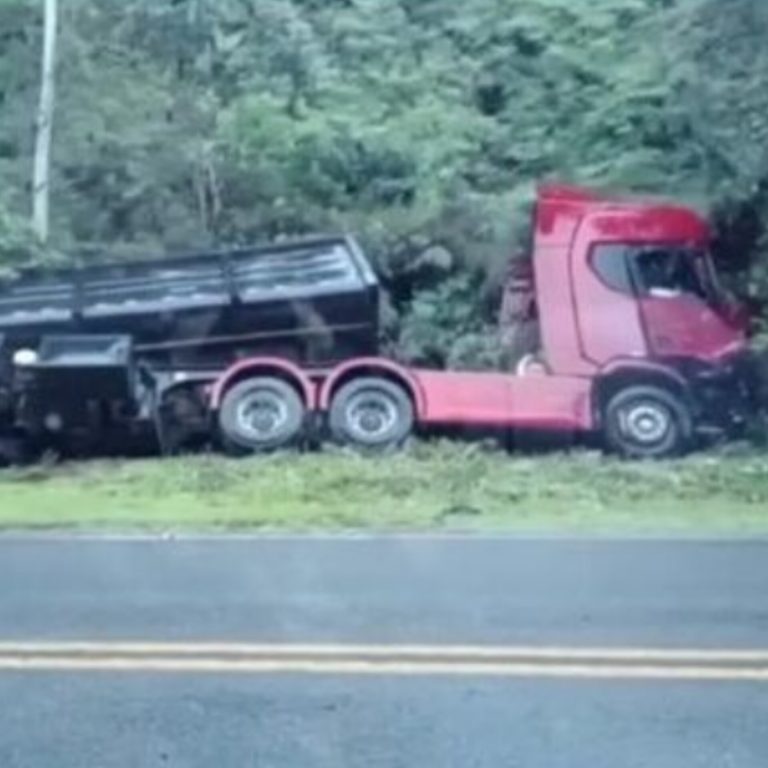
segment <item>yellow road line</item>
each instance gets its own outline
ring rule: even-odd
[[[741,664],[768,665],[768,649],[706,649],[622,647],[515,646],[339,644],[310,644],[198,642],[124,642],[66,641],[62,642],[0,642],[0,657],[25,655],[32,656],[58,655],[63,656],[180,656],[254,657],[270,659],[284,659],[309,658],[321,660],[360,658],[373,660],[400,659],[492,662],[497,661],[511,662],[522,660],[549,661],[651,662],[666,663]]]
[[[478,677],[516,678],[527,677],[589,679],[736,681],[768,682],[768,649],[695,649],[496,646],[287,644],[111,642],[90,642],[0,642],[0,671],[22,671],[61,672],[104,671],[134,673],[172,673],[348,675]]]
[[[338,661],[239,659],[103,657],[99,658],[35,657],[0,657],[0,672],[83,672],[212,674],[279,675],[431,677],[552,678],[570,679],[729,682],[768,682],[768,667],[656,666],[588,665],[584,664],[484,663]]]

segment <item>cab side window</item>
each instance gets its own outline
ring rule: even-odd
[[[630,267],[630,258],[632,250],[630,246],[619,244],[602,244],[595,247],[592,252],[591,259],[592,268],[603,283],[609,288],[624,294],[633,295],[634,290]]]

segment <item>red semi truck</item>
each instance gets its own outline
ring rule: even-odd
[[[759,410],[757,372],[748,347],[748,317],[721,290],[709,251],[711,232],[705,220],[682,206],[640,199],[615,199],[571,186],[541,187],[534,215],[530,265],[513,268],[505,292],[502,336],[510,346],[510,370],[479,373],[414,369],[375,354],[375,277],[353,240],[318,241],[298,252],[285,246],[273,271],[236,257],[217,259],[231,314],[242,327],[214,332],[202,308],[222,314],[211,294],[200,298],[201,271],[193,291],[176,287],[171,291],[185,308],[184,320],[175,319],[173,342],[148,339],[168,313],[145,313],[138,325],[125,324],[143,301],[132,294],[118,318],[106,299],[108,285],[138,284],[135,274],[111,284],[102,273],[67,288],[75,309],[67,306],[66,333],[39,318],[18,322],[21,331],[6,326],[7,361],[1,374],[0,443],[9,458],[77,434],[105,435],[116,426],[130,430],[149,425],[166,451],[196,435],[238,455],[286,448],[314,435],[366,449],[389,449],[403,443],[411,433],[446,427],[557,432],[600,437],[606,448],[633,458],[660,458],[694,449],[703,437],[742,428]],[[315,300],[308,302],[306,290],[262,303],[259,317],[248,301],[249,291],[273,290],[276,283],[295,286],[311,274]],[[7,296],[24,319],[30,296],[60,296],[62,280],[47,285],[28,281]],[[174,275],[202,269],[211,257],[178,263]],[[324,354],[315,343],[295,348],[288,340],[325,338]],[[204,341],[190,342],[189,329],[206,328]],[[292,319],[281,329],[274,319],[288,308]],[[317,297],[334,293],[334,301],[324,306]],[[343,289],[341,272],[357,280]],[[259,257],[271,263],[277,258],[273,249]],[[346,254],[343,269],[330,251]]]

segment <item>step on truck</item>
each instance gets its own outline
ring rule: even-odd
[[[706,221],[685,207],[653,200],[612,198],[577,187],[541,187],[533,216],[530,252],[511,266],[502,304],[500,338],[506,350],[504,369],[482,373],[415,369],[378,354],[379,282],[358,244],[350,237],[327,238],[180,258],[25,275],[0,289],[0,454],[7,464],[52,448],[64,451],[119,449],[137,436],[152,434],[164,454],[192,444],[215,445],[234,455],[271,451],[325,439],[367,450],[389,450],[402,444],[412,433],[445,427],[573,434],[599,438],[606,448],[632,458],[661,458],[694,450],[704,439],[741,430],[760,411],[758,373],[748,345],[749,317],[721,289],[710,254],[711,231]]]

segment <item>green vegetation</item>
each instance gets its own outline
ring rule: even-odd
[[[399,355],[439,363],[465,360],[489,326],[502,266],[523,236],[534,182],[551,178],[674,196],[715,212],[720,228],[719,252],[723,263],[744,270],[733,279],[739,289],[768,297],[768,89],[767,5],[764,0],[205,0],[66,0],[61,6],[52,181],[52,238],[46,250],[34,244],[28,227],[33,124],[39,88],[42,1],[0,0],[0,270],[28,261],[85,261],[339,229],[357,232],[375,258],[392,296],[386,334]]]
[[[418,443],[407,452],[384,461],[340,453],[276,456],[239,462],[208,456],[161,461],[101,462],[24,469],[0,474],[0,527],[5,529],[170,530],[340,531],[349,529],[379,531],[526,531],[768,534],[768,458],[738,448],[730,455],[702,455],[672,463],[625,463],[587,452],[520,457],[496,451],[486,446],[448,443]]]

